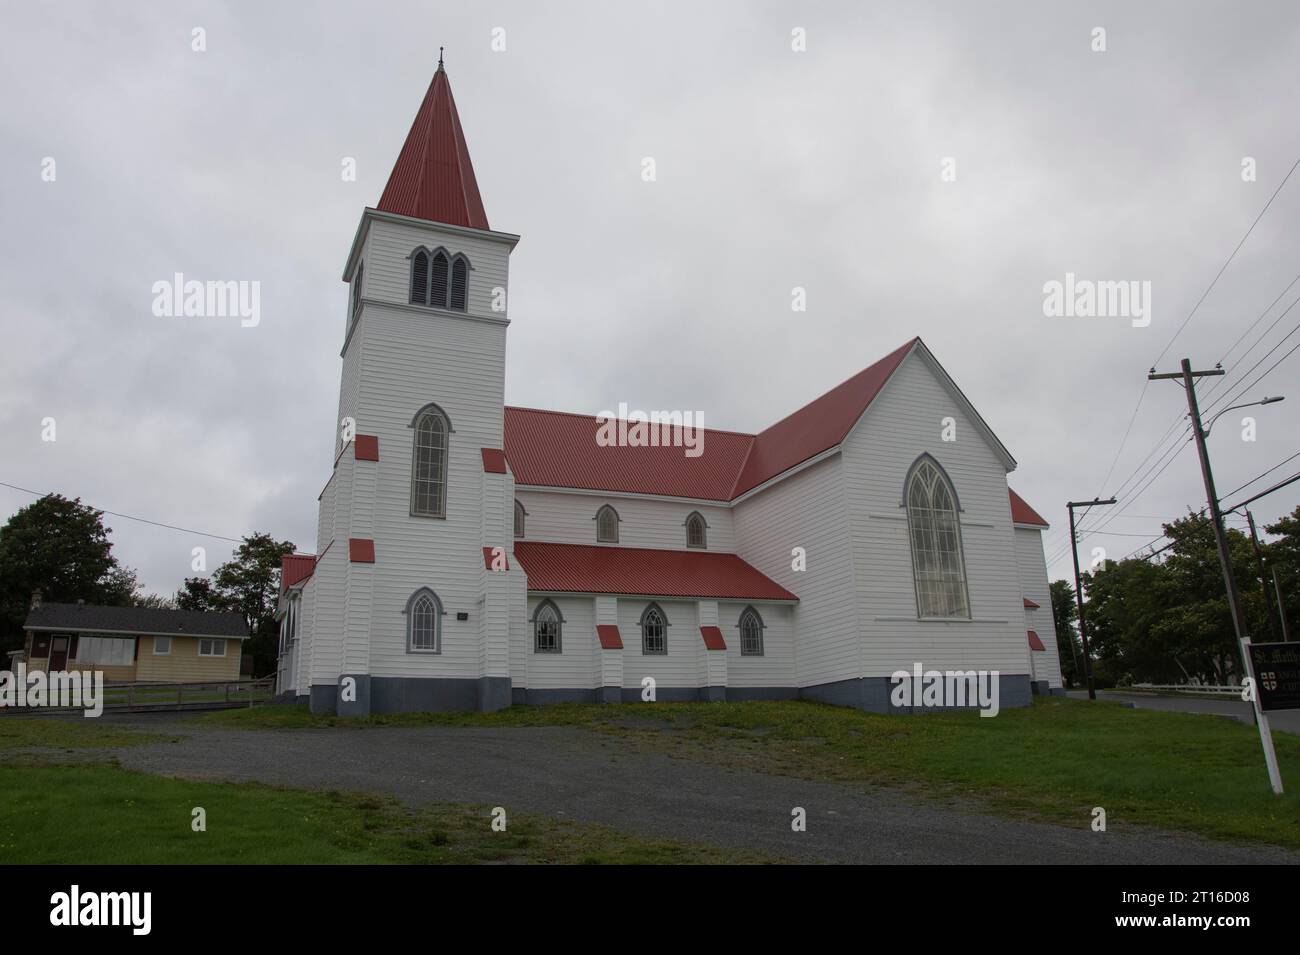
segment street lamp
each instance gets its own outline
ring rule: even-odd
[[[1211,429],[1220,416],[1232,410],[1259,405],[1265,405],[1278,402],[1285,400],[1283,395],[1275,397],[1266,397],[1258,401],[1245,403],[1236,405],[1223,409],[1211,418],[1210,422],[1205,428],[1203,432],[1204,436],[1208,437]]]

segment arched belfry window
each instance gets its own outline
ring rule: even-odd
[[[441,653],[441,621],[443,610],[440,599],[433,591],[426,587],[415,592],[408,601],[405,612],[407,616],[407,652]]]
[[[619,527],[620,519],[616,510],[611,505],[604,505],[598,511],[595,518],[598,542],[609,543],[619,543]]]
[[[412,421],[411,426],[414,430],[411,487],[411,515],[418,516],[446,518],[446,507],[450,422],[444,412],[436,405],[431,404],[420,410]]]
[[[905,495],[918,613],[919,617],[969,617],[969,602],[956,493],[946,474],[932,457],[924,455],[912,466],[905,484]]]
[[[536,653],[562,653],[562,616],[554,603],[548,599],[539,604],[533,616],[535,642],[534,649]]]
[[[685,523],[686,531],[686,544],[688,548],[707,549],[707,524],[700,512],[693,512],[687,518]]]
[[[764,626],[761,616],[752,606],[747,606],[742,613],[738,622],[738,628],[740,632],[740,640],[741,654],[745,656],[763,656],[763,634]]]
[[[641,617],[642,645],[643,655],[666,655],[668,651],[666,641],[667,629],[669,625],[665,614],[657,604],[652,603],[646,608]]]
[[[473,269],[467,257],[459,253],[452,255],[442,248],[430,250],[422,247],[415,250],[411,255],[410,303],[459,311],[467,311],[468,287],[468,273]]]

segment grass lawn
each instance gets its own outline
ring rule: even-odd
[[[105,761],[55,765],[42,760],[42,754],[57,750],[103,755],[111,748],[168,739],[90,721],[5,717],[0,724],[0,863],[122,864],[253,863],[406,863],[429,864],[500,863],[640,864],[659,863],[759,863],[779,861],[757,853],[627,835],[609,827],[508,812],[505,832],[492,831],[491,807],[445,804],[412,811],[389,797],[361,793],[311,792],[265,786],[177,779],[128,771]],[[206,832],[192,831],[193,808],[206,811]]]
[[[304,706],[274,706],[214,713],[201,718],[205,725],[258,728],[349,727],[360,733],[367,727],[401,725],[543,726],[570,725],[618,735],[630,743],[663,749],[673,755],[800,777],[899,786],[929,797],[971,799],[998,812],[1083,827],[1090,823],[1093,806],[1105,808],[1109,825],[1144,825],[1195,832],[1215,838],[1300,848],[1300,737],[1285,733],[1273,734],[1288,794],[1277,798],[1270,791],[1256,728],[1226,718],[1132,709],[1111,703],[1048,698],[989,719],[970,712],[890,717],[805,702],[514,707],[494,713],[410,714],[352,719],[312,716]]]

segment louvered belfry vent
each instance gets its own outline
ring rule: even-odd
[[[440,308],[447,308],[448,272],[448,261],[446,255],[440,251],[434,255],[432,260],[430,305]]]
[[[410,298],[411,304],[428,305],[428,290],[429,256],[424,250],[417,250],[412,259],[412,272]]]
[[[451,310],[466,311],[467,280],[467,264],[464,259],[458,257],[453,264],[452,269],[450,304]]]

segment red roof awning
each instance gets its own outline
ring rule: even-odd
[[[1048,522],[1043,518],[1022,498],[1013,490],[1008,487],[1013,522],[1017,524],[1035,525],[1045,527],[1049,526]]]
[[[623,645],[620,632],[618,626],[614,625],[597,625],[597,634],[602,649],[623,649]]]
[[[509,571],[508,551],[502,547],[483,546],[482,551],[485,564],[485,569],[491,571]],[[500,567],[494,566],[494,562],[498,556],[498,552],[503,566]]]
[[[282,555],[281,562],[282,577],[281,584],[281,594],[289,588],[313,575],[317,557],[314,555],[296,554]]]
[[[502,450],[490,448],[481,448],[481,454],[485,473],[498,473],[503,474],[507,473],[505,456]]]
[[[1034,630],[1027,631],[1029,645],[1031,650],[1040,651],[1044,651],[1046,649],[1038,635]]]
[[[1023,598],[1024,608],[1031,609],[1037,609],[1041,606],[1029,598]]]
[[[727,648],[720,628],[716,626],[701,626],[700,631],[704,641],[707,650],[720,650],[725,651]]]
[[[528,590],[537,592],[613,594],[633,596],[711,598],[781,601],[795,601],[799,598],[734,554],[524,541],[515,542],[514,555],[528,575]]]

